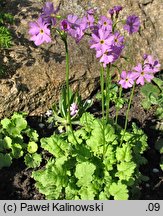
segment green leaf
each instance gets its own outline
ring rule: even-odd
[[[18,113],[14,113],[12,117],[11,118],[11,119],[14,123],[16,128],[20,131],[24,130],[24,128],[25,130],[27,126],[27,122],[24,118],[23,115]]]
[[[60,157],[66,155],[64,154],[68,154],[69,144],[58,135],[54,135],[48,138],[43,138],[39,141],[41,141],[41,147],[46,150],[50,153],[56,157]]]
[[[145,97],[149,97],[149,96],[151,93],[156,96],[158,96],[158,95],[160,92],[159,88],[155,85],[151,83],[148,83],[142,87],[141,88],[141,92]]]
[[[81,187],[80,191],[79,189],[79,193],[80,195],[82,200],[94,200],[96,192],[96,191],[93,186],[94,185],[90,184],[89,185]]]
[[[115,182],[111,184],[113,185],[111,185],[109,190],[111,195],[114,197],[114,200],[127,200],[129,196],[128,197],[128,193],[127,186],[121,183],[122,182],[115,183]]]
[[[12,150],[11,155],[12,157],[17,159],[23,156],[24,152],[23,154],[22,146],[20,144],[16,143],[14,143],[11,148]]]
[[[109,124],[108,123],[105,127],[105,132],[104,130],[105,137],[105,141],[108,143],[112,143],[110,144],[114,145],[118,144],[117,139],[117,134],[116,136],[115,131],[113,127]]]
[[[33,154],[26,154],[24,158],[25,163],[28,168],[34,168],[39,167],[42,160],[42,158],[40,154],[35,153]]]
[[[4,167],[9,167],[11,165],[12,161],[12,159],[10,155],[8,154],[4,154],[0,153],[0,169]]]
[[[36,152],[38,148],[38,145],[34,142],[29,142],[27,147],[27,151],[32,154]]]
[[[68,185],[65,190],[66,200],[75,200],[76,195],[77,197],[78,191],[80,189],[76,188],[75,187],[75,181],[73,185],[70,183]]]
[[[89,183],[92,181],[94,172],[96,168],[95,165],[89,162],[85,162],[77,164],[75,172],[76,179],[77,177],[78,179],[77,185],[80,186],[91,184]]]
[[[100,192],[99,196],[99,200],[108,200],[108,196],[105,192],[101,191],[103,192]]]
[[[113,166],[116,162],[115,153],[114,147],[111,145],[110,144],[107,148],[107,150],[105,154],[105,156],[103,162],[107,170],[108,171],[113,170]]]
[[[10,149],[12,145],[12,139],[10,137],[6,136],[4,139],[5,143],[5,147],[6,149]]]
[[[132,174],[133,174],[136,167],[136,164],[135,163],[131,161],[132,162],[124,162],[122,161],[121,163],[117,165],[117,168],[118,172],[114,175],[118,177],[119,177],[120,180],[124,180],[128,181],[132,176]]]
[[[163,80],[159,79],[161,78],[156,78],[156,76],[153,80],[157,85],[160,89],[163,89]]]
[[[3,118],[5,119],[1,120],[1,123],[4,129],[7,129],[9,124],[12,122],[7,118]]]
[[[85,114],[84,112],[81,118],[80,117],[80,122],[84,127],[87,132],[90,132],[92,129],[94,123],[94,119],[95,119],[93,115],[89,113],[85,112]]]
[[[25,132],[26,134],[30,139],[32,141],[37,142],[38,140],[39,135],[38,135],[37,131],[31,128],[28,128],[28,130],[27,128]]]
[[[40,192],[46,195],[46,198],[53,199],[59,199],[61,195],[61,189],[67,187],[69,181],[69,177],[67,174],[67,169],[66,169],[58,164],[57,167],[54,160],[49,160],[44,170],[39,170],[32,173],[32,177],[34,178],[37,183],[36,182],[36,187],[38,188]]]
[[[133,130],[133,134],[131,140],[130,138],[130,142],[133,144],[134,142],[135,146],[134,149],[135,153],[140,154],[141,154],[148,148],[147,137],[142,130],[137,127],[135,123],[133,123],[132,126]]]
[[[132,159],[132,153],[131,146],[126,144],[123,144],[122,147],[117,147],[116,151],[116,155],[117,161],[120,161],[118,162],[123,161],[130,162]]]
[[[103,130],[103,126],[100,120],[94,120],[93,124],[94,124],[93,130],[92,130],[90,138],[86,140],[87,145],[89,146],[94,154],[95,155],[99,155],[103,154],[103,147],[105,140],[104,141]]]
[[[4,139],[0,139],[0,151],[2,151],[2,152],[6,150],[7,149],[11,149],[12,143],[12,141],[10,137],[6,136]]]

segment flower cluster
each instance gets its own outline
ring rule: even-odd
[[[103,65],[105,67],[109,64],[115,62],[119,57],[124,47],[124,38],[118,31],[114,32],[113,31],[113,25],[112,20],[104,16],[102,16],[99,21],[98,24],[96,31],[95,30],[92,34],[92,40],[90,41],[91,45],[90,49],[91,48],[94,48],[96,52],[96,57],[101,59],[100,60],[100,61]]]
[[[87,11],[86,10],[86,15],[81,18],[80,18],[76,15],[69,14],[66,19],[62,20],[61,23],[61,29],[68,33],[70,36],[74,38],[77,43],[82,39],[86,31],[86,30],[91,29],[91,30],[95,28],[95,21],[94,16],[95,10],[91,9]]]
[[[58,8],[55,10],[52,2],[46,2],[46,3],[42,10],[42,14],[40,16],[37,21],[34,22],[30,22],[29,25],[30,29],[29,30],[29,34],[31,35],[30,40],[33,41],[34,41],[35,45],[38,46],[45,42],[47,43],[51,42],[50,31],[49,26],[51,25],[55,25],[56,23],[56,13],[58,12],[59,8]]]
[[[70,114],[71,116],[75,116],[78,112],[78,107],[76,103],[72,103],[70,107]]]
[[[145,54],[144,56],[144,60],[143,64],[139,63],[138,64],[138,65],[134,67],[132,71],[126,72],[127,71],[122,71],[120,78],[121,76],[121,78],[119,82],[118,82],[122,87],[126,89],[132,87],[135,81],[136,83],[137,84],[144,85],[146,81],[147,82],[152,82],[150,81],[154,78],[154,74],[158,72],[160,69],[160,65],[158,61],[159,60],[156,60],[150,55]]]
[[[35,42],[36,47],[45,42],[47,43],[51,42],[50,29],[51,26],[56,28],[61,35],[67,34],[74,38],[77,43],[82,39],[85,34],[91,36],[90,43],[90,48],[95,49],[96,53],[96,57],[100,59],[100,63],[105,67],[110,64],[114,63],[120,56],[124,47],[124,37],[119,31],[115,29],[115,25],[118,21],[118,17],[121,10],[123,9],[122,6],[115,6],[107,12],[111,15],[109,19],[108,16],[101,16],[99,19],[95,18],[96,9],[89,9],[83,17],[78,17],[77,15],[69,14],[66,18],[61,20],[58,27],[56,27],[57,23],[57,13],[59,10],[59,6],[55,10],[52,2],[47,2],[43,8],[40,16],[37,21],[29,23],[29,34],[31,35],[30,40]],[[118,83],[124,88],[128,88],[132,86],[135,81],[137,85],[138,84],[144,85],[145,82],[150,82],[154,78],[154,74],[159,71],[160,67],[159,61],[154,59],[151,55],[145,55],[143,64],[140,63],[136,66],[130,72],[123,71],[121,74],[121,79]],[[140,26],[140,22],[139,18],[135,15],[131,15],[127,17],[126,22],[124,26],[124,30],[128,31],[129,35],[130,35],[138,31]]]

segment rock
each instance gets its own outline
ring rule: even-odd
[[[53,44],[45,44],[37,48],[33,43],[29,41],[28,28],[28,22],[37,19],[44,2],[43,0],[36,1],[32,0],[7,0],[6,3],[5,11],[12,13],[15,19],[15,23],[12,28],[11,26],[14,37],[13,45],[10,49],[1,51],[0,61],[4,62],[8,72],[6,77],[0,79],[0,83],[1,87],[0,92],[0,117],[9,116],[15,111],[24,111],[31,115],[39,115],[51,108],[52,104],[58,100],[62,86],[65,85],[65,52],[63,42],[58,38],[51,43]],[[145,1],[141,0],[133,1],[125,0],[122,5],[124,8],[121,14],[122,17],[131,14],[135,14],[140,16],[142,27],[139,34],[133,35],[133,41],[128,44],[130,48],[130,55],[134,57],[135,62],[139,60],[142,54],[147,53],[153,54],[159,58],[160,62],[163,62],[163,52],[162,48],[163,29],[162,25],[163,21],[163,15],[161,12],[163,9],[162,0]],[[99,64],[95,58],[95,53],[89,49],[88,38],[84,38],[77,46],[73,39],[69,38],[70,68],[70,80],[71,86],[74,91],[79,91],[83,99],[88,98],[94,90],[96,90],[99,86]],[[96,0],[87,1],[67,0],[61,0],[61,8],[60,13],[65,15],[71,13],[83,15],[86,8],[97,7],[97,13],[106,14],[108,9],[115,5],[115,1],[109,0],[109,4],[107,0],[100,1]],[[121,4],[122,0],[117,0],[116,5]],[[53,0],[55,4],[59,4],[59,1]]]
[[[159,169],[155,168],[153,168],[152,172],[153,170],[153,173],[159,173]]]

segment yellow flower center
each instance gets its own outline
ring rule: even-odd
[[[41,29],[40,32],[42,35],[44,33],[43,29]]]
[[[49,16],[51,17],[55,17],[55,14],[53,13]]]
[[[104,40],[101,40],[100,43],[103,44],[104,44]]]

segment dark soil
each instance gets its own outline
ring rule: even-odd
[[[144,130],[148,137],[149,148],[144,155],[148,161],[148,163],[141,167],[141,172],[145,175],[149,177],[149,182],[144,182],[139,186],[140,194],[140,200],[163,200],[163,173],[161,170],[159,165],[160,161],[160,154],[155,148],[155,144],[158,139],[161,138],[161,132],[154,129],[157,120],[154,115],[155,107],[153,107],[145,112],[140,103],[141,97],[137,92],[134,98],[133,103],[130,114],[130,120],[129,125],[134,121],[140,127]],[[38,200],[45,199],[43,195],[39,193],[35,187],[35,182],[31,177],[32,169],[28,169],[26,168],[22,159],[18,159],[20,160],[15,160],[9,168],[3,168],[0,173],[0,199],[11,200],[24,200],[22,199],[31,200]],[[44,118],[40,117],[28,117],[27,119],[30,125],[37,130],[41,137],[45,136],[49,136],[53,133],[53,129],[45,130],[38,127],[39,122],[42,121],[44,122]],[[100,116],[100,103],[94,103],[93,107],[89,110],[97,116]],[[124,115],[126,108],[125,106],[121,111],[119,120],[119,124],[124,124]],[[114,116],[115,111],[113,106],[112,110],[111,115]],[[154,167],[159,172],[153,172]],[[45,164],[41,164],[41,167]],[[125,94],[128,95],[128,93]]]

